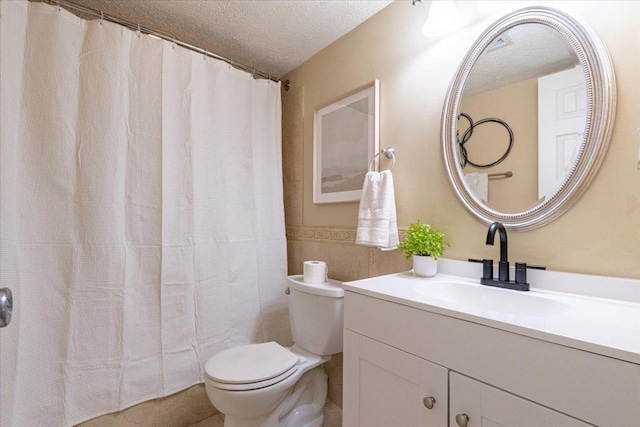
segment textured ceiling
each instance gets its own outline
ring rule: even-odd
[[[546,75],[571,68],[580,63],[572,46],[560,32],[547,25],[534,23],[528,23],[513,27],[501,34],[506,43],[501,47],[492,50],[490,45],[476,61],[466,83],[464,96],[472,96],[485,91],[492,90],[514,83]]]
[[[169,34],[181,40],[279,78],[299,65],[319,51],[391,3],[391,0],[229,0],[72,0],[70,1],[140,25],[149,29]]]

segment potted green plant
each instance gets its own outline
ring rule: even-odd
[[[402,241],[398,246],[398,249],[404,252],[406,259],[413,258],[413,265],[414,273],[419,276],[428,277],[434,276],[437,272],[437,259],[443,254],[445,250],[451,244],[445,238],[444,233],[437,229],[433,228],[428,224],[423,224],[418,220],[410,225],[405,234]]]

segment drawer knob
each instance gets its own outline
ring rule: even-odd
[[[434,405],[436,401],[434,397],[431,396],[423,398],[423,402],[424,406],[428,409],[433,409]]]
[[[469,419],[468,415],[464,414],[457,414],[456,417],[456,421],[459,427],[467,427],[468,425]]]

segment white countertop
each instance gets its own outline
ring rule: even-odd
[[[417,277],[411,271],[342,283],[345,290],[464,320],[558,344],[626,361],[640,365],[640,302],[619,300],[537,288],[532,283],[530,292],[513,291],[481,285],[477,279],[447,274],[439,274],[432,278]],[[640,291],[640,281],[628,279],[632,292]],[[457,290],[463,299],[457,302],[455,292],[448,296],[447,286]]]

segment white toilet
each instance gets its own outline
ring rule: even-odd
[[[344,292],[339,282],[332,280],[318,284],[304,283],[302,275],[289,277],[289,313],[294,345],[288,349],[274,342],[241,346],[220,352],[207,361],[204,375],[207,394],[213,405],[225,415],[224,427],[320,427],[324,424],[323,409],[327,395],[327,376],[321,365],[331,359],[331,355],[343,352],[343,302]]]

